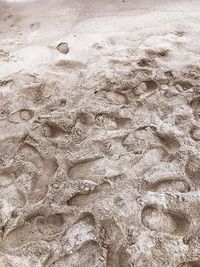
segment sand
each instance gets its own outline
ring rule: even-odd
[[[104,1],[38,0],[34,1],[0,1],[0,267],[200,267],[200,224],[200,149],[200,47],[199,43],[200,31],[200,1],[164,1],[142,0]]]

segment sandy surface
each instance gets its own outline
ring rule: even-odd
[[[200,262],[200,121],[200,1],[132,1],[127,0],[79,1],[44,0],[42,1],[0,1],[0,239],[0,267],[187,267],[200,267]]]

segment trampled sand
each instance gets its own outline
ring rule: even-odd
[[[200,82],[200,1],[105,0],[75,1],[70,0],[12,1],[0,1],[0,239],[0,267],[200,267],[200,259]]]

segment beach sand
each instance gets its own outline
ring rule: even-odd
[[[200,204],[200,66],[200,1],[154,0],[98,0],[74,1],[70,0],[14,1],[0,1],[0,267],[165,267],[200,267],[200,261]]]

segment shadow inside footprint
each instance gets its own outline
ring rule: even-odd
[[[200,96],[196,96],[190,101],[190,105],[193,111],[193,113],[196,118],[199,118],[200,112]]]
[[[35,223],[36,226],[40,233],[47,235],[54,235],[59,233],[63,231],[65,227],[64,222],[64,220],[62,214],[56,214],[46,217],[40,217],[36,218]]]
[[[77,179],[90,180],[95,182],[107,176],[111,176],[116,175],[118,174],[114,171],[112,164],[108,159],[104,158],[93,158],[89,159],[86,159],[76,163],[68,170],[68,174],[70,178],[75,179]]]
[[[177,267],[200,267],[200,261],[190,261],[188,262],[184,262],[179,264]]]
[[[171,153],[176,153],[178,150],[179,152],[180,144],[176,139],[175,137],[163,134],[162,135],[160,134],[156,134],[163,146],[167,148],[167,150]]]
[[[199,187],[200,185],[200,157],[192,155],[190,155],[187,162],[185,166],[185,172],[188,177],[189,177],[193,184]]]
[[[147,56],[151,58],[156,58],[156,57],[160,58],[164,58],[169,56],[169,50],[167,49],[160,49],[158,50],[148,49],[145,51]]]
[[[159,181],[155,183],[152,184],[149,188],[150,190],[158,192],[165,192],[174,191],[178,191],[182,193],[188,192],[190,191],[190,187],[188,183],[186,181],[182,180],[165,180],[163,181]]]
[[[98,242],[96,241],[91,240],[86,242],[78,249],[73,251],[73,253],[69,255],[62,257],[58,260],[54,262],[49,266],[52,267],[64,267],[68,266],[81,267],[86,267],[103,266],[100,260],[101,258],[102,260],[102,250],[98,244]]]
[[[144,82],[146,86],[146,90],[144,91],[148,91],[146,92],[151,91],[152,91],[156,90],[158,86],[156,82],[152,80],[148,80],[150,81],[146,81]]]
[[[195,126],[191,129],[190,134],[190,135],[192,138],[193,139],[196,141],[200,141],[200,127],[196,126]]]
[[[42,134],[46,137],[51,138],[55,138],[66,135],[67,133],[58,126],[55,124],[48,124],[43,126]]]

